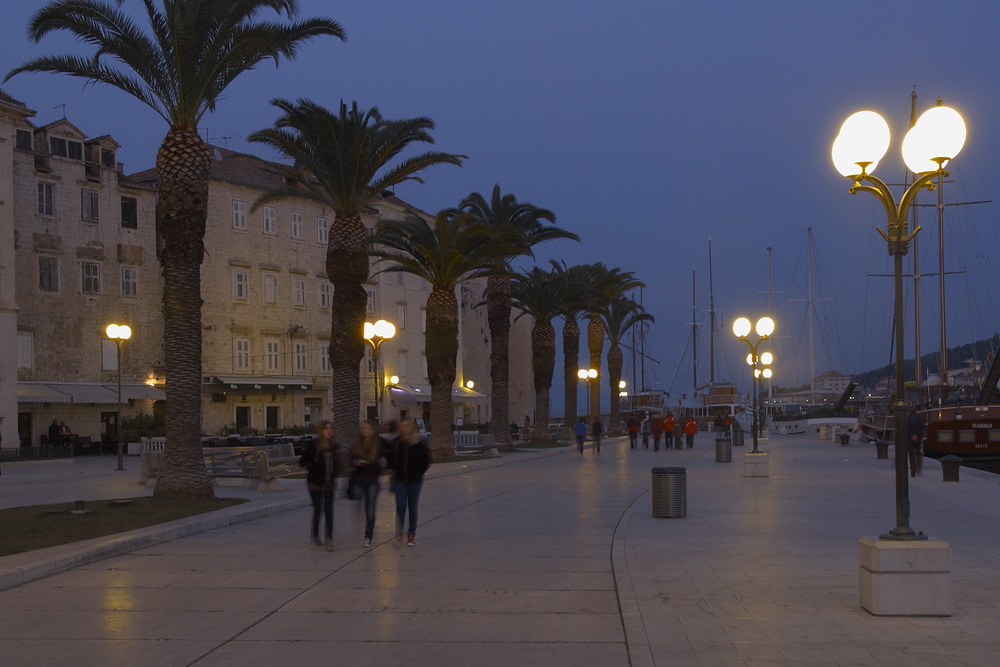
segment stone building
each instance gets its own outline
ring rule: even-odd
[[[5,337],[4,355],[13,353],[16,360],[17,432],[21,444],[39,445],[52,419],[64,420],[73,432],[96,440],[117,435],[118,349],[104,332],[109,323],[129,324],[133,337],[123,344],[121,370],[123,415],[152,410],[154,402],[165,397],[154,385],[162,373],[162,321],[159,304],[162,285],[156,254],[155,194],[151,188],[125,177],[117,160],[118,144],[108,135],[91,138],[64,118],[38,128],[28,120],[35,113],[7,98],[4,115],[2,151],[3,211],[6,217],[12,209],[14,280],[2,288],[5,302],[13,292],[16,316],[16,336]],[[1,378],[8,380],[8,362],[5,358]]]

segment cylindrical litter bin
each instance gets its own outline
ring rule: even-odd
[[[652,469],[652,517],[680,518],[686,516],[686,467],[658,467]]]
[[[850,432],[842,431],[839,435],[840,441],[841,446],[848,446],[850,438]]]
[[[952,455],[947,455],[940,459],[943,475],[943,481],[950,482],[959,482],[959,471],[962,460],[960,457]]]
[[[716,462],[732,462],[732,443],[729,439],[723,438],[716,438],[715,443],[715,458]]]
[[[744,446],[744,431],[738,426],[734,428],[733,437],[733,446]]]
[[[877,450],[877,459],[888,459],[888,448],[891,442],[884,440],[877,440],[875,443]]]

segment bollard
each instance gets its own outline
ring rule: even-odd
[[[839,434],[841,445],[844,446],[849,446],[850,434],[849,432],[842,432]]]
[[[959,482],[959,472],[962,460],[960,457],[952,455],[947,455],[940,459],[943,475],[943,481],[948,482]]]
[[[888,448],[891,442],[884,440],[877,440],[875,443],[877,450],[877,459],[888,459]]]

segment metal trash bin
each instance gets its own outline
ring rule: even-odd
[[[715,443],[715,462],[732,462],[732,443],[729,439],[723,438],[716,438]]]
[[[877,440],[875,443],[877,450],[877,459],[888,459],[888,448],[891,443],[886,440]]]
[[[739,426],[735,426],[733,433],[733,446],[744,446],[744,432]]]
[[[680,518],[686,516],[686,467],[658,467],[652,469],[652,517]]]
[[[959,482],[959,472],[962,460],[960,457],[952,455],[948,455],[941,458],[940,462],[942,466],[943,477],[943,481],[948,482]]]

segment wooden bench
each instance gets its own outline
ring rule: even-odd
[[[458,433],[452,435],[453,446],[457,455],[472,454],[479,454],[497,456],[499,455],[496,445],[495,435],[491,434],[469,433]]]
[[[277,483],[276,478],[291,472],[287,464],[297,462],[291,444],[257,447],[203,447],[203,455],[206,471],[212,480],[214,486],[226,485],[224,480],[237,480],[240,486],[261,491],[276,491],[285,490]],[[155,478],[162,461],[163,451],[143,451],[140,456],[141,463],[140,484],[147,485],[151,478]],[[272,450],[274,458],[269,455],[268,449]]]

